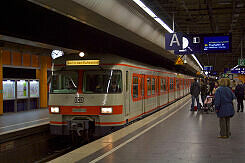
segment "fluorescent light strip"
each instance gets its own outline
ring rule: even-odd
[[[140,7],[148,14],[154,19],[162,26],[163,26],[165,30],[166,30],[170,33],[173,33],[173,30],[168,27],[168,25],[154,14],[149,8],[144,5],[144,3],[143,3],[139,0],[132,0]]]
[[[199,61],[194,54],[191,54],[194,59],[198,64],[200,67],[202,71],[203,69],[203,68],[200,63]]]
[[[164,29],[168,31],[169,33],[173,33],[174,31],[169,27],[168,26],[168,25],[154,14],[149,8],[144,5],[144,3],[143,3],[139,0],[132,0],[140,7],[154,19],[156,20],[154,21],[157,21],[160,25],[164,27]],[[193,53],[192,56],[198,64],[200,67],[202,71],[203,69],[203,68],[198,60]]]
[[[240,65],[237,65],[230,70],[233,70],[239,66]]]

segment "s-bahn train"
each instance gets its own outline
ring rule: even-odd
[[[59,135],[69,135],[76,134],[80,136],[84,134],[91,135],[100,135],[109,130],[126,125],[135,119],[140,118],[161,108],[188,94],[192,78],[191,76],[175,73],[162,68],[152,66],[135,61],[110,54],[100,54],[94,55],[90,54],[86,57],[82,58],[74,54],[63,56],[54,60],[54,70],[52,73],[51,87],[49,97],[50,129],[52,134]]]

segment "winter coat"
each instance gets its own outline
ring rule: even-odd
[[[239,84],[235,87],[235,96],[240,99],[243,99],[244,97],[244,89],[243,85]]]
[[[200,86],[197,82],[193,82],[191,85],[190,90],[191,95],[195,97],[197,97],[200,93]]]
[[[222,86],[218,88],[215,93],[215,98],[214,102],[216,111],[218,117],[222,118],[223,117],[229,117],[233,116],[235,112],[234,113],[233,99],[237,98],[235,96],[229,87],[224,87]]]
[[[208,93],[208,89],[206,84],[202,84],[201,87],[201,95],[206,96]]]

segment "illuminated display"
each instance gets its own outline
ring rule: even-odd
[[[70,66],[79,65],[99,65],[99,60],[68,60],[67,62],[66,60],[66,65]]]
[[[230,47],[229,46],[230,43],[229,36],[214,36],[212,37],[204,37],[204,51],[215,50],[229,50]]]
[[[3,98],[4,100],[9,99],[14,99],[15,97],[15,81],[9,80],[5,80],[7,81],[3,81]]]
[[[204,66],[204,71],[212,71],[213,70],[213,66]]]

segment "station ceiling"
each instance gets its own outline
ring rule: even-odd
[[[168,24],[172,29],[173,17],[175,22],[175,32],[193,33],[197,34],[204,33],[232,33],[232,53],[222,54],[204,54],[196,55],[202,65],[213,65],[215,70],[219,72],[223,72],[225,68],[231,68],[237,65],[238,61],[238,58],[241,58],[241,47],[242,45],[243,57],[245,54],[245,42],[245,3],[243,0],[142,0],[143,3],[151,9],[154,13]],[[244,42],[241,45],[241,40]]]

